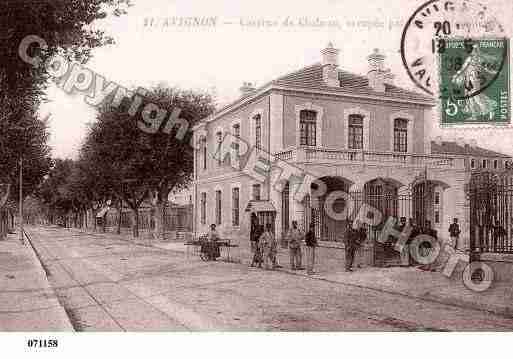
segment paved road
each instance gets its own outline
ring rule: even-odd
[[[241,264],[221,262],[203,262],[197,258],[186,258],[185,253],[134,244],[112,236],[84,234],[58,228],[41,227],[29,230],[31,239],[50,275],[50,281],[77,331],[173,331],[196,330],[340,331],[344,330],[393,331],[453,330],[491,330],[508,331],[513,329],[513,319],[495,316],[485,312],[412,299],[406,297],[348,285],[335,284],[320,280],[276,271],[264,271]]]

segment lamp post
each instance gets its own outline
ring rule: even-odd
[[[19,216],[20,242],[25,245],[25,240],[23,222],[23,162],[23,155],[26,148],[29,144],[27,138],[27,131],[31,129],[37,127],[34,125],[30,125],[26,126],[13,126],[12,128],[17,130],[21,130],[23,133],[23,147],[20,151],[19,158]]]

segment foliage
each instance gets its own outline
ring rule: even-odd
[[[48,45],[46,52],[34,47],[28,48],[31,55],[40,55],[43,59],[58,52],[83,63],[91,57],[91,50],[99,46],[112,43],[112,39],[100,30],[94,28],[94,22],[103,19],[109,15],[119,16],[125,13],[130,0],[3,0],[0,15],[0,102],[0,118],[0,182],[8,181],[15,185],[18,159],[22,154],[25,159],[27,171],[26,191],[30,194],[48,170],[50,163],[48,156],[46,121],[37,119],[37,109],[44,98],[44,92],[48,78],[44,66],[36,68],[22,60],[18,54],[20,42],[28,35],[36,35],[44,39]],[[17,193],[17,189],[13,187],[13,193]]]

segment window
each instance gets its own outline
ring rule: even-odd
[[[482,161],[482,168],[487,168],[487,161],[488,160],[484,159]]]
[[[348,123],[349,126],[348,131],[348,147],[351,149],[363,149],[363,116],[359,115],[350,115]]]
[[[317,114],[315,111],[307,110],[300,110],[300,145],[305,146],[316,146],[316,118]]]
[[[253,117],[255,129],[255,146],[258,150],[262,148],[262,127],[261,116],[262,115],[258,114]]]
[[[407,138],[407,134],[408,120],[399,118],[394,120],[394,152],[407,152],[408,145]]]
[[[240,202],[239,198],[240,190],[238,187],[236,187],[232,189],[232,226],[239,226],[240,222],[239,220]]]
[[[221,202],[222,198],[222,194],[220,190],[216,190],[215,195],[215,206],[216,212],[215,210],[216,218],[215,223],[219,226],[222,222],[221,214],[222,210],[221,206],[222,204]]]
[[[204,192],[202,193],[201,194],[201,224],[205,225],[206,223],[206,193]]]
[[[203,138],[202,140],[203,162],[203,170],[206,170],[207,168],[207,145],[206,138]]]
[[[499,167],[498,161],[496,158],[493,163],[494,169],[498,169]]]
[[[434,215],[435,214],[434,218],[435,216],[435,224],[440,224],[440,213],[439,211],[435,211]]]
[[[239,125],[238,123],[233,125],[233,133],[235,137],[239,139],[240,137],[240,123]]]
[[[261,198],[261,185],[259,184],[255,184],[252,186],[253,192],[252,191],[253,200],[260,200]]]
[[[233,134],[236,138],[236,142],[233,144],[238,158],[239,154],[240,144],[239,145],[240,137],[240,124],[237,123],[232,126],[233,132]]]
[[[218,164],[220,167],[222,163],[221,152],[222,136],[222,132],[220,131],[219,130],[216,134],[217,146],[217,150],[216,150],[218,157]]]
[[[440,203],[440,192],[435,192],[435,197],[434,201],[435,205],[439,205]]]
[[[473,159],[471,159],[470,165],[473,170],[475,167],[475,160]]]

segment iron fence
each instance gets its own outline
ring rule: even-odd
[[[487,253],[513,253],[513,173],[509,171],[499,174],[486,171],[484,172],[474,172],[471,176],[467,189],[467,193],[470,205],[470,249],[472,254]]]

